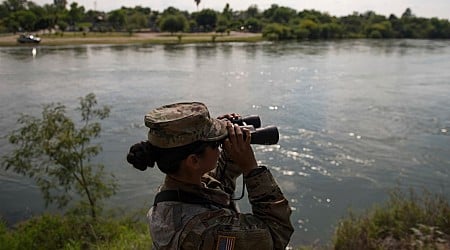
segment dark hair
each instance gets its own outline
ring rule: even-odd
[[[199,141],[183,146],[171,148],[160,148],[153,145],[147,141],[142,141],[131,146],[126,160],[136,168],[142,171],[146,170],[148,167],[153,168],[155,163],[162,172],[166,174],[172,174],[178,171],[181,161],[185,159],[191,154],[195,154],[199,155],[203,154],[206,148],[211,145],[216,146],[218,142],[209,142]]]

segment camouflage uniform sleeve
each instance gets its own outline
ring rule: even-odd
[[[270,230],[274,245],[274,249],[285,249],[294,230],[290,220],[291,210],[287,200],[282,193],[278,185],[275,181],[269,170],[265,167],[259,167],[248,174],[245,178],[246,185],[248,190],[248,198],[251,205],[253,214],[266,223]]]
[[[239,167],[226,155],[225,150],[222,150],[218,163],[217,168],[212,171],[213,172],[208,173],[217,180],[223,185],[224,191],[231,195],[234,193],[236,186],[236,180],[242,173]]]

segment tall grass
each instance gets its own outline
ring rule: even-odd
[[[130,217],[118,219],[106,218],[101,218],[94,222],[79,216],[67,215],[63,216],[59,215],[50,215],[46,214],[26,221],[19,224],[12,230],[8,229],[4,222],[0,223],[0,250],[23,249],[44,249],[48,250],[53,249],[65,249],[69,250],[88,249],[106,250],[113,249],[151,249],[151,241],[147,226],[144,222],[138,221]]]
[[[375,207],[360,217],[350,212],[349,216],[341,221],[336,229],[333,241],[334,249],[343,249],[347,250],[358,249],[444,249],[450,249],[450,206],[447,200],[443,197],[439,195],[434,195],[425,191],[423,195],[418,195],[412,191],[408,194],[396,190],[391,193],[389,201],[384,205]]]

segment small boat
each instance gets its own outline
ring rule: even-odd
[[[17,42],[22,43],[40,43],[41,39],[41,38],[38,37],[33,35],[28,35],[22,34],[22,36],[21,34],[17,40]]]

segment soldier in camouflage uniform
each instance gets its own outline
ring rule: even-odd
[[[154,249],[268,249],[285,249],[293,232],[293,228],[290,222],[291,211],[287,201],[268,169],[263,166],[258,166],[250,144],[250,133],[224,120],[211,118],[205,104],[196,102],[192,103],[178,103],[164,106],[153,110],[145,116],[145,125],[150,128],[147,141],[136,144],[131,147],[127,160],[137,168],[143,170],[157,163],[159,169],[167,175],[157,195],[153,206],[148,213],[148,217]],[[239,213],[234,202],[231,198],[234,193],[236,178],[242,174],[248,191],[248,198],[252,207],[252,214]],[[235,113],[220,118],[234,118]],[[222,152],[218,149],[221,144],[223,148]]]

